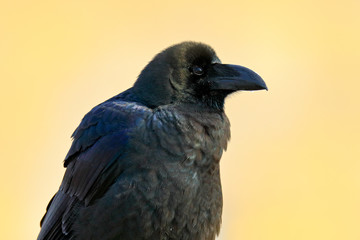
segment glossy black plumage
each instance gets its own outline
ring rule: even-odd
[[[265,89],[266,85],[257,74],[243,67],[221,64],[213,49],[203,43],[185,42],[169,48],[160,53],[145,67],[133,87],[95,107],[86,115],[73,135],[73,143],[65,159],[66,172],[59,190],[50,202],[45,215],[41,222],[42,228],[38,239],[142,239],[146,240],[155,239],[212,240],[219,233],[222,208],[222,197],[219,170],[219,161],[230,137],[229,122],[223,110],[224,99],[230,93],[240,90],[254,90]]]

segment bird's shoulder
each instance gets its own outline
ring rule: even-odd
[[[47,212],[41,221],[42,229],[38,239],[53,239],[54,236],[63,236],[64,233],[68,234],[72,226],[75,217],[81,207],[89,205],[93,201],[101,197],[117,177],[122,170],[122,164],[129,138],[129,133],[139,125],[143,124],[145,119],[152,113],[152,110],[128,97],[126,94],[120,94],[98,105],[85,115],[80,124],[72,135],[73,141],[72,145],[65,159],[64,165],[67,168],[61,185],[58,193],[54,196],[47,209]]]
[[[127,97],[127,95],[120,94],[98,105],[85,115],[81,122],[72,135],[73,141],[72,145],[65,159],[64,165],[67,166],[76,155],[92,146],[101,138],[112,134],[121,132],[126,135],[126,132],[139,125],[152,113],[153,110],[140,103],[133,101]]]

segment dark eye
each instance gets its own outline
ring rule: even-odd
[[[196,75],[200,76],[204,74],[204,71],[202,67],[197,66],[193,66],[192,68],[192,72]]]

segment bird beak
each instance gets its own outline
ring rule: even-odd
[[[228,90],[232,91],[243,90],[259,90],[268,89],[263,79],[257,74],[253,71],[245,67],[240,66],[236,65],[224,64],[214,64],[210,71],[208,73],[208,78],[210,82],[210,86],[211,90]]]

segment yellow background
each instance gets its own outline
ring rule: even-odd
[[[299,239],[360,240],[360,4],[360,0],[324,1],[255,0],[251,1],[50,1],[39,0],[27,1],[1,1],[0,8],[0,74],[1,86],[0,195],[0,239],[35,239],[39,230],[39,223],[48,202],[59,186],[64,172],[62,161],[71,143],[70,136],[82,118],[93,106],[126,89],[132,85],[140,71],[156,53],[172,44],[187,40],[203,41],[214,47],[223,62],[244,65],[258,72],[268,84],[269,91],[237,93],[229,97],[226,103],[226,111],[232,123],[232,138],[221,164],[224,199],[223,225],[220,239],[261,240],[294,240]]]

